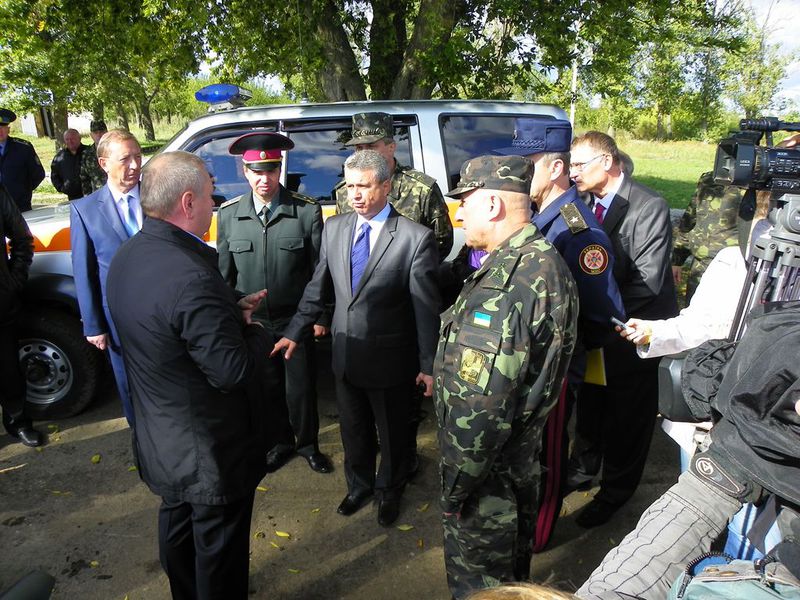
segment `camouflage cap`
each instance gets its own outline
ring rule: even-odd
[[[352,138],[345,145],[350,146],[361,144],[369,144],[387,138],[394,138],[394,133],[393,118],[389,114],[381,112],[372,112],[368,113],[358,113],[352,116]]]
[[[104,120],[92,120],[90,123],[90,132],[104,132],[108,131],[106,124]]]
[[[499,156],[485,155],[466,161],[462,166],[460,173],[460,181],[456,187],[445,195],[452,197],[457,197],[463,194],[479,188],[529,194],[533,171],[531,161],[521,156]]]

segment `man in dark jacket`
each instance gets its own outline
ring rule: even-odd
[[[7,109],[0,109],[0,180],[3,184],[21,212],[30,211],[33,190],[40,184],[45,177],[45,172],[40,160],[33,147],[29,141],[9,136],[10,124],[16,120],[16,113]]]
[[[25,414],[26,382],[20,367],[15,326],[16,316],[20,307],[20,292],[26,280],[33,253],[33,239],[26,223],[4,186],[0,183],[0,235],[4,248],[0,265],[0,403],[3,413],[3,423],[8,434],[28,446],[40,446],[43,442],[42,435],[32,427],[30,418]],[[5,250],[6,240],[9,240],[10,256]]]
[[[56,153],[51,164],[51,181],[56,190],[67,195],[69,200],[74,200],[84,196],[81,185],[80,174],[83,151],[88,147],[81,143],[80,133],[74,129],[68,129],[64,134],[64,147]]]
[[[214,204],[211,195],[214,186],[202,160],[186,152],[160,154],[149,163],[141,184],[141,204],[146,217],[141,231],[119,249],[108,272],[107,300],[124,350],[124,360],[137,419],[133,434],[133,447],[141,478],[162,500],[159,515],[159,543],[161,564],[169,578],[173,598],[244,599],[248,597],[248,557],[250,524],[255,488],[265,473],[265,441],[257,428],[264,420],[260,377],[266,372],[269,341],[260,325],[250,323],[250,314],[266,293],[262,291],[239,300],[217,271],[217,253],[200,239],[209,228]]]

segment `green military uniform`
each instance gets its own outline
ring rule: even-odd
[[[80,175],[81,188],[84,195],[88,195],[104,186],[107,180],[107,175],[100,166],[98,160],[96,143],[84,148],[81,158]]]
[[[392,185],[388,200],[400,214],[411,220],[426,226],[434,232],[440,261],[444,260],[450,252],[453,242],[453,229],[446,203],[435,179],[410,167],[397,164],[391,180]],[[346,187],[343,180],[334,189],[333,195],[336,202],[336,214],[352,212],[347,196]]]
[[[489,254],[482,267],[470,276],[452,308],[443,315],[441,333],[435,365],[435,399],[441,451],[442,505],[444,516],[445,556],[449,585],[458,600],[474,589],[496,585],[502,581],[525,580],[529,574],[539,480],[539,454],[543,429],[548,412],[555,406],[575,341],[578,304],[576,286],[564,261],[531,223]]]
[[[722,248],[738,245],[737,217],[743,192],[740,188],[715,183],[711,172],[701,174],[694,195],[674,231],[673,265],[680,266],[691,256],[693,258],[686,281],[686,304],[690,300],[699,283],[701,276],[716,255]]]
[[[256,212],[251,191],[222,205],[218,211],[217,228],[217,247],[220,271],[228,284],[243,293],[250,293],[266,288],[269,293],[253,315],[277,341],[296,310],[306,285],[312,276],[319,256],[323,224],[321,206],[312,199],[280,186],[274,211],[264,225]],[[276,433],[278,446],[282,449],[289,448],[307,457],[318,452],[318,416],[312,339],[302,341],[291,361],[278,360],[285,364],[286,398],[291,426],[284,422]]]

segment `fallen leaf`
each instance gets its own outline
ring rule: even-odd
[[[289,568],[288,570],[290,573],[297,574],[301,572],[299,569],[297,569]]]
[[[138,470],[137,466],[133,465],[130,465],[127,470],[130,472],[134,472]]]
[[[276,543],[274,541],[270,541],[270,544],[277,549],[281,550],[281,546],[280,546]]]
[[[266,537],[266,534],[262,531],[256,531],[253,537],[255,538],[253,539],[262,539]]]
[[[320,508],[315,508],[311,510],[311,513],[318,513],[320,512]]]
[[[59,431],[58,425],[54,424],[48,424],[48,430],[52,432],[56,432]]]
[[[429,503],[425,503],[416,509],[419,512],[423,512],[427,511],[429,507]]]
[[[256,490],[262,492],[267,492],[268,490],[268,488],[264,486],[257,486]]]
[[[413,527],[415,526],[408,524],[401,524],[396,526],[397,529],[401,531],[409,531],[415,528]]]
[[[275,533],[278,537],[290,539],[291,537],[290,533],[281,531],[275,531]]]
[[[91,568],[96,568],[100,566],[100,563],[98,562],[99,561],[93,560],[89,562]]]
[[[91,458],[91,462],[94,464],[98,464],[101,460],[101,456],[98,452],[98,454],[94,454]]]
[[[37,452],[43,452],[44,450],[44,448],[40,446],[41,447],[36,447],[35,450]]]
[[[419,538],[417,541],[417,547],[420,549],[424,549],[424,542],[423,538]]]

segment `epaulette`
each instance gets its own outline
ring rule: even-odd
[[[345,185],[345,183],[346,183],[344,179],[342,179],[335,185],[333,189],[334,191],[337,190]]]
[[[30,141],[20,138],[12,137],[8,137],[9,141],[13,141],[18,143],[32,147],[33,147],[33,145]]]
[[[219,210],[235,204],[238,203],[242,196],[237,196],[239,197],[234,198],[223,203],[219,206]]]
[[[403,174],[428,187],[432,187],[436,183],[436,179],[420,171],[414,169],[408,166],[397,165],[395,172]]]
[[[306,203],[314,205],[319,204],[316,200],[310,197],[300,193],[292,191],[290,191],[290,195],[295,199],[302,201]]]
[[[560,212],[572,234],[576,234],[589,229],[589,226],[575,204],[571,202],[560,208]]]

